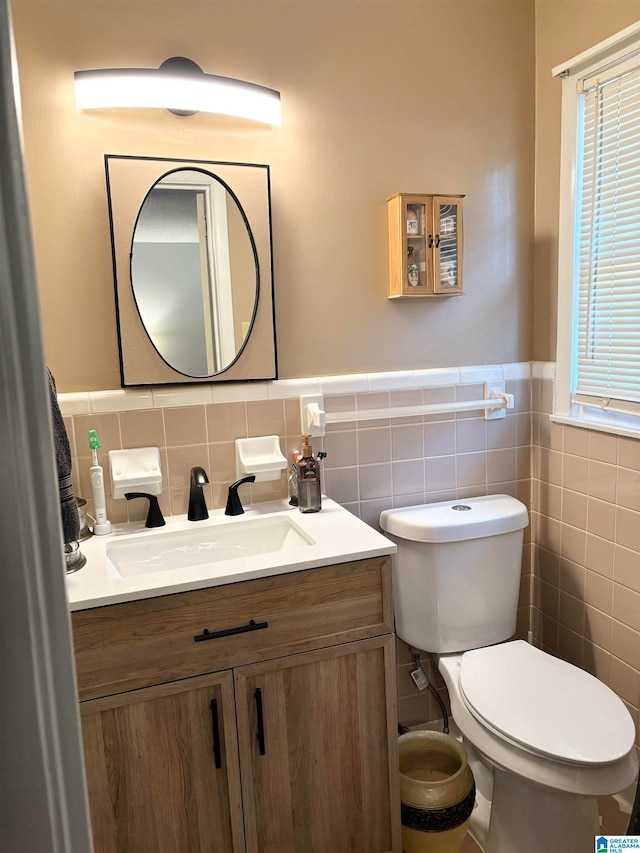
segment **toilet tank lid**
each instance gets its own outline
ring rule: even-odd
[[[379,524],[383,530],[396,537],[418,542],[452,542],[487,537],[524,529],[528,524],[528,511],[524,504],[509,495],[491,495],[466,499],[459,499],[382,511]]]

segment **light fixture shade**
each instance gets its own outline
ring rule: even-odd
[[[273,125],[280,125],[280,93],[274,90],[239,80],[203,73],[196,64],[176,57],[194,68],[186,72],[171,68],[172,60],[168,60],[158,69],[112,69],[79,71],[74,74],[77,109],[128,108],[163,108],[183,114],[206,112],[220,114],[253,120]]]

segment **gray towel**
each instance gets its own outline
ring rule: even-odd
[[[62,415],[58,404],[55,380],[48,368],[47,370],[51,412],[59,489],[64,544],[79,540],[80,534],[80,523],[77,503],[73,491],[71,476],[72,467],[70,446]]]

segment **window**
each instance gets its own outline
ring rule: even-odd
[[[554,70],[554,75],[562,77],[562,134],[560,206],[558,344],[554,420],[640,437],[640,24],[636,24]]]

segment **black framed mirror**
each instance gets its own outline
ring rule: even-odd
[[[277,378],[271,246],[269,168],[263,165],[105,155],[114,269],[117,321],[122,385],[147,385]]]

